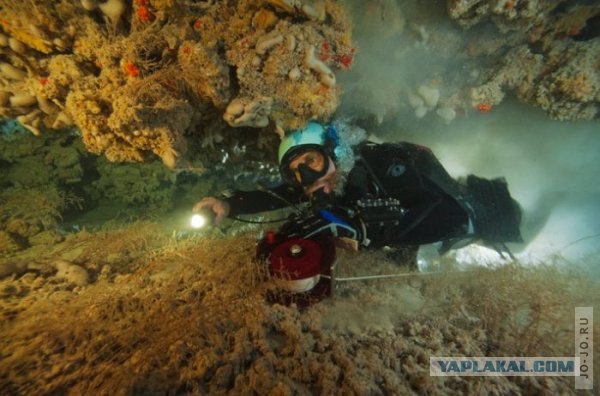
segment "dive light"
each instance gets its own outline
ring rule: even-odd
[[[203,228],[208,225],[212,225],[214,222],[215,215],[213,211],[209,209],[203,209],[193,214],[190,219],[190,224],[192,228],[198,230]]]

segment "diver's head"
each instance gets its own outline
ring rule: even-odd
[[[317,122],[309,122],[305,128],[292,131],[283,138],[279,147],[279,161],[281,175],[286,182],[292,185],[302,186],[306,194],[310,196],[317,190],[321,190],[328,195],[336,185],[335,149],[338,143],[337,134],[332,126],[325,127]]]

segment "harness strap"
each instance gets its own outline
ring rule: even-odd
[[[361,154],[359,152],[358,159],[368,172],[377,187],[381,190],[383,194],[383,198],[389,198],[390,196],[377,176],[370,166]]]

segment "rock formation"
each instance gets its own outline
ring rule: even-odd
[[[191,139],[215,134],[209,128],[221,131],[230,127],[263,127],[273,124],[286,130],[300,126],[310,119],[327,120],[337,108],[340,92],[335,83],[334,70],[349,68],[354,54],[350,34],[350,23],[341,5],[331,0],[315,2],[256,0],[208,2],[146,0],[114,0],[99,2],[94,0],[32,1],[15,2],[3,0],[0,5],[0,115],[15,118],[37,136],[50,129],[76,125],[88,151],[104,155],[111,161],[143,161],[151,154],[159,156],[167,167],[176,168]]]

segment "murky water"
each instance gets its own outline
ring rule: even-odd
[[[554,121],[541,109],[520,102],[510,94],[498,105],[483,113],[470,106],[456,107],[456,117],[448,122],[432,110],[419,114],[410,103],[410,97],[423,85],[435,87],[440,95],[440,102],[451,103],[453,95],[464,98],[472,81],[494,62],[502,62],[496,55],[473,57],[465,53],[464,49],[470,47],[485,51],[490,37],[509,37],[509,33],[501,35],[493,24],[483,23],[466,30],[449,21],[446,14],[432,7],[425,10],[413,1],[385,1],[368,3],[352,2],[357,26],[354,38],[360,51],[354,68],[339,78],[345,91],[339,115],[369,119],[365,124],[373,139],[385,141],[409,141],[429,146],[454,177],[472,174],[488,178],[505,177],[512,193],[522,206],[525,213],[523,233],[530,243],[527,247],[513,246],[523,262],[540,262],[557,255],[598,274],[596,259],[600,252],[600,191],[597,173],[600,168],[600,121]]]

